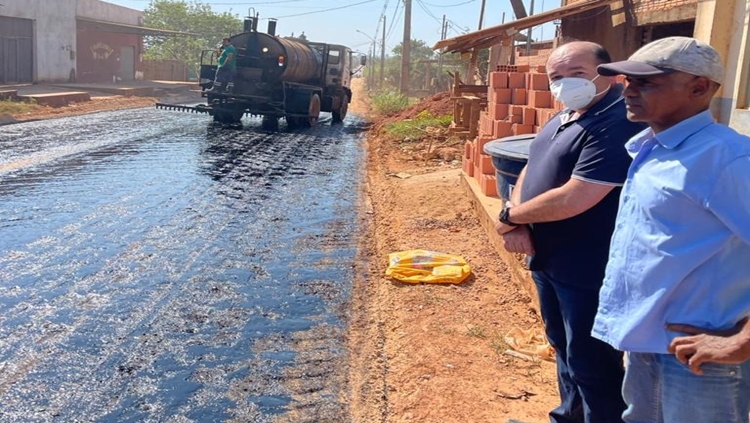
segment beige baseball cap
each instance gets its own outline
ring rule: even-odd
[[[621,74],[632,77],[645,77],[669,73],[675,71],[679,71],[699,76],[703,76],[717,83],[722,83],[724,72],[721,58],[717,51],[711,46],[702,41],[689,37],[674,36],[657,40],[643,46],[628,58],[628,60],[599,65],[597,69],[598,73],[605,76],[613,76]]]

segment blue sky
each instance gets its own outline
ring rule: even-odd
[[[368,52],[375,37],[380,42],[382,35],[381,15],[386,15],[386,51],[388,52],[403,40],[403,0],[263,0],[252,2],[243,2],[239,0],[200,0],[205,4],[209,4],[215,12],[229,12],[244,18],[251,7],[263,18],[278,18],[277,33],[284,36],[304,32],[310,40],[347,45],[362,52]],[[449,22],[448,38],[478,29],[482,0],[412,0],[412,23],[411,38],[425,41],[430,47],[440,40],[442,18],[445,14]],[[515,19],[509,0],[486,0],[483,29],[492,26]],[[522,0],[528,11],[533,1],[535,13],[560,7],[560,0]],[[143,11],[150,4],[150,0],[103,0],[108,2]],[[548,39],[553,36],[554,27],[550,24],[534,28],[532,39]],[[259,27],[265,29],[266,22],[262,20]]]

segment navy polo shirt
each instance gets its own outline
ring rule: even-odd
[[[531,144],[526,172],[521,189],[521,201],[525,202],[551,189],[562,186],[573,178],[617,187],[594,207],[574,217],[554,222],[536,223],[530,225],[535,252],[528,265],[532,271],[545,271],[558,281],[576,286],[596,288],[601,286],[609,251],[609,246],[617,212],[619,195],[626,176],[631,159],[624,146],[630,138],[645,128],[644,124],[627,121],[621,85],[616,85],[590,109],[577,119],[565,121],[572,111],[566,109],[550,120],[542,129]]]

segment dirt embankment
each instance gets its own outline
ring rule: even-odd
[[[460,161],[461,143],[441,136],[419,142],[386,141],[377,133],[384,123],[412,118],[425,109],[438,116],[452,107],[448,94],[440,94],[394,116],[378,117],[370,113],[362,79],[354,79],[351,112],[369,117],[374,122],[367,140],[366,184],[361,206],[363,231],[358,263],[358,277],[353,295],[349,377],[352,420],[356,422],[484,423],[505,422],[509,417],[527,421],[547,421],[547,411],[557,403],[554,364],[546,361],[530,360],[507,354],[509,340],[505,335],[515,332],[517,338],[542,334],[542,325],[524,290],[511,279],[506,267],[488,241],[460,181]],[[404,284],[384,277],[389,252],[419,248],[461,255],[472,265],[473,275],[461,285]],[[152,106],[156,99],[139,97],[109,97],[59,108],[41,107],[31,112],[12,116],[18,121],[75,115],[104,110]]]

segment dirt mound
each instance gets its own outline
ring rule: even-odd
[[[445,116],[453,113],[453,103],[450,91],[445,91],[437,93],[430,97],[423,99],[417,103],[403,110],[384,116],[384,123],[388,123],[412,119],[416,118],[419,113],[426,112],[435,117]]]

